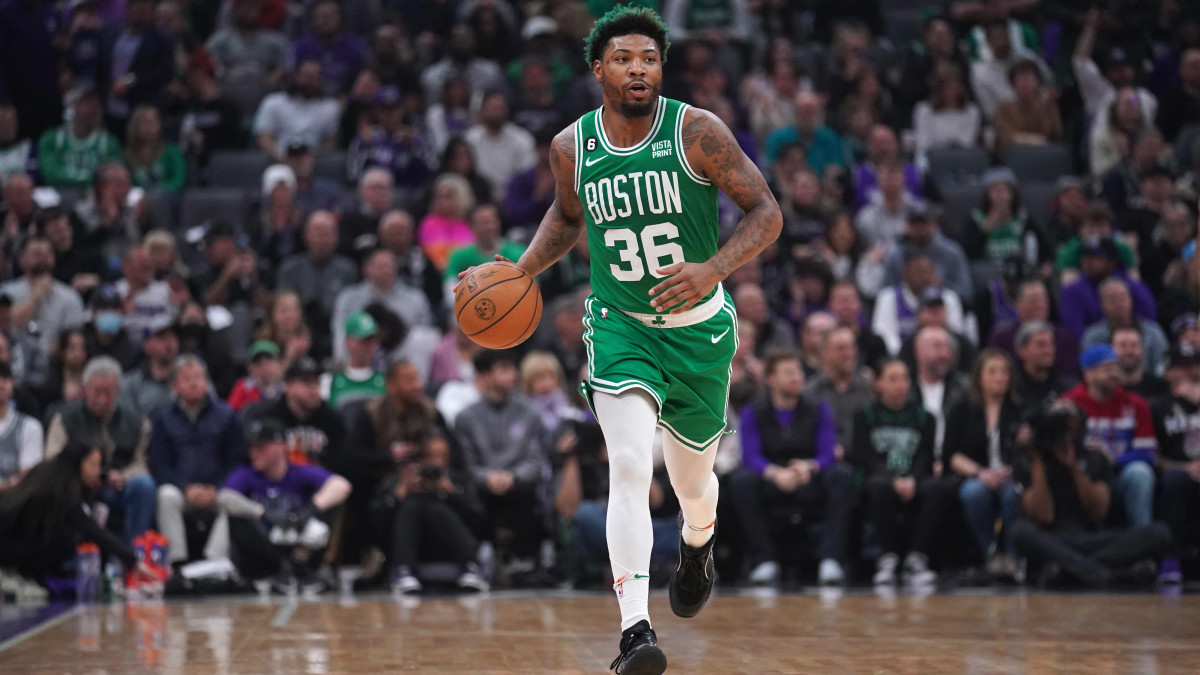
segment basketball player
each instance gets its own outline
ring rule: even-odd
[[[602,88],[603,107],[588,113],[555,137],[549,157],[556,182],[555,200],[518,265],[535,276],[569,252],[586,230],[591,254],[591,294],[583,320],[590,368],[581,387],[598,419],[608,448],[611,471],[606,534],[622,621],[621,653],[611,666],[621,675],[660,674],[667,668],[647,611],[649,561],[653,538],[648,496],[653,471],[652,450],[656,426],[665,429],[665,462],[682,508],[680,557],[668,587],[672,609],[680,617],[694,617],[706,603],[713,585],[712,549],[719,485],[713,470],[717,443],[725,429],[730,364],[738,343],[733,303],[720,282],[775,240],[781,228],[781,212],[761,174],[740,149],[730,131],[712,114],[660,96],[663,64],[669,44],[662,20],[652,10],[621,5],[597,20],[585,46],[588,63]],[[746,213],[729,241],[718,250],[717,190],[724,190]]]

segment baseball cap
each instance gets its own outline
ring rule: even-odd
[[[270,356],[278,359],[281,353],[279,347],[273,342],[269,340],[258,340],[251,345],[248,351],[248,359],[252,362],[260,356]]]
[[[1185,313],[1176,317],[1170,324],[1171,332],[1172,336],[1176,337],[1189,330],[1196,328],[1197,324],[1197,315],[1193,313]]]
[[[286,433],[286,429],[281,422],[276,419],[270,417],[259,420],[255,420],[248,425],[247,434],[247,440],[252,445],[276,442],[286,442],[287,437]]]
[[[370,314],[360,311],[351,314],[346,320],[344,326],[346,335],[357,338],[368,338],[374,336],[379,332],[379,328],[375,320]]]
[[[1200,366],[1200,354],[1198,354],[1195,347],[1188,343],[1179,343],[1171,346],[1168,356],[1167,364],[1166,368],[1185,367]]]
[[[1110,345],[1106,344],[1098,344],[1090,346],[1084,351],[1080,357],[1080,365],[1083,370],[1088,370],[1109,363],[1115,363],[1117,359],[1116,353]]]
[[[296,379],[319,377],[323,372],[315,360],[307,356],[303,356],[292,363],[285,372],[285,381],[290,381]]]
[[[288,141],[286,145],[286,155],[295,155],[306,154],[312,151],[308,143],[301,139],[293,138]]]
[[[944,306],[943,290],[939,287],[930,287],[923,290],[920,297],[920,307],[925,307]]]
[[[122,298],[113,285],[104,285],[95,291],[91,300],[91,307],[94,309],[100,309],[121,308],[123,304]]]
[[[1090,255],[1107,257],[1115,260],[1119,260],[1119,252],[1114,240],[1110,238],[1102,238],[1097,236],[1089,238],[1085,243],[1081,251],[1081,255]]]

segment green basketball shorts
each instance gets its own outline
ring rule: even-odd
[[[736,316],[730,296],[718,285],[717,292],[708,300],[680,315],[632,314],[610,307],[594,295],[587,298],[584,316],[584,339],[588,355],[588,372],[579,389],[593,409],[592,396],[597,392],[616,394],[635,388],[643,389],[657,402],[660,427],[694,452],[703,452],[725,432],[731,362],[738,345]]]

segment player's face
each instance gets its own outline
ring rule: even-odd
[[[661,90],[662,70],[661,56],[656,41],[644,35],[631,34],[612,38],[604,53],[603,58],[593,64],[594,75],[602,86],[603,96],[606,104],[618,106],[622,116],[633,118],[646,117],[654,111],[656,101]]]

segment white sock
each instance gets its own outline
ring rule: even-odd
[[[639,390],[630,390],[618,396],[596,392],[593,398],[593,405],[608,448],[610,475],[610,487],[606,528],[611,566],[621,613],[621,629],[625,630],[642,620],[648,621],[649,569],[653,537],[649,505],[649,494],[653,471],[653,445],[657,416],[656,405],[650,397]]]
[[[701,454],[688,449],[669,433],[664,435],[664,458],[673,488],[679,501],[684,518],[684,525],[681,532],[684,543],[692,547],[701,547],[713,537],[719,493],[719,482],[713,470],[719,441],[715,441]]]

